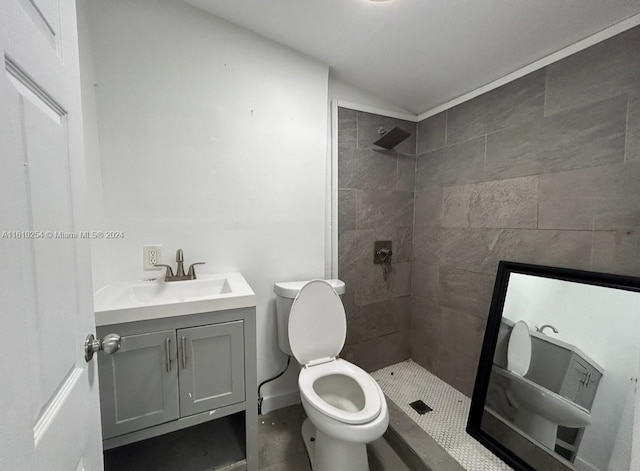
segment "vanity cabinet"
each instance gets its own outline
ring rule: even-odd
[[[157,332],[122,336],[120,349],[114,355],[99,355],[99,373],[103,438],[106,439],[177,419],[180,414],[178,390],[178,371],[175,366],[177,355],[175,330],[166,330]]]
[[[603,374],[603,370],[585,355],[578,353],[577,348],[566,348],[549,340],[532,335],[532,356],[531,365],[526,377],[531,380],[568,399],[590,411],[593,405],[599,384]],[[577,454],[585,428],[572,428],[559,426],[555,450],[569,461],[573,462]]]
[[[602,374],[601,369],[573,349],[565,348],[549,341],[532,336],[532,356],[530,368],[525,377],[546,388],[572,401],[588,410],[591,410]]]
[[[103,446],[105,450],[228,416],[235,418],[235,429],[230,429],[228,435],[244,436],[245,440],[239,448],[247,450],[244,462],[234,469],[257,469],[257,388],[255,346],[255,308],[253,307],[98,326],[97,332],[100,339],[110,332],[121,335],[121,348],[112,355],[100,354],[98,358],[100,397],[103,433]]]

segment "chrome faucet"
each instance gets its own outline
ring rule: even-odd
[[[555,333],[558,334],[558,330],[553,326],[548,324],[546,324],[540,327],[535,327],[537,332],[544,334],[544,329],[549,328]]]
[[[195,266],[205,264],[205,262],[198,262],[191,264],[188,270],[188,274],[185,274],[184,267],[184,257],[182,249],[178,249],[176,253],[176,257],[177,267],[175,276],[171,266],[163,264],[154,264],[155,267],[163,267],[166,269],[165,276],[165,282],[177,281],[192,280],[198,279],[195,272]]]

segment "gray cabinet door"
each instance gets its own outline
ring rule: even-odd
[[[576,398],[575,402],[589,410],[591,410],[594,401],[598,386],[601,377],[601,373],[588,363],[585,362],[581,364],[587,371],[588,375],[586,380],[582,380],[582,387]]]
[[[180,384],[180,412],[183,417],[244,401],[244,354],[243,320],[177,330],[178,341],[180,345],[178,362],[180,366],[179,380]]]
[[[574,358],[571,362],[565,378],[565,382],[559,394],[574,402],[579,404],[578,400],[582,392],[583,386],[588,374],[587,368],[580,362]]]
[[[109,438],[177,419],[179,415],[178,380],[176,333],[174,329],[158,332],[122,337],[121,348],[113,355],[98,354],[103,439]]]

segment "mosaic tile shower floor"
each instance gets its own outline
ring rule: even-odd
[[[411,360],[408,360],[370,373],[380,385],[385,394],[455,459],[459,463],[468,471],[507,471],[512,469],[500,460],[469,435],[465,431],[471,400],[466,396]],[[434,410],[422,416],[408,405],[417,399],[422,400]]]

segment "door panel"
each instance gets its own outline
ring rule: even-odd
[[[99,365],[103,434],[106,439],[179,418],[177,347],[175,339],[175,329],[153,333],[127,336],[122,338],[120,349],[112,355],[99,355]]]
[[[37,320],[34,324],[36,335],[33,340],[37,348],[30,349],[32,357],[34,384],[40,383],[41,389],[36,406],[40,411],[69,375],[73,374],[78,346],[74,342],[74,326],[79,323],[78,295],[74,278],[76,261],[73,240],[52,237],[32,239],[33,251],[33,280],[36,302],[39,312]],[[74,234],[66,140],[66,117],[59,117],[57,122],[23,96],[24,137],[26,152],[25,161],[27,172],[26,178],[29,191],[28,197],[30,204],[30,230],[45,230],[61,236]],[[48,267],[55,267],[56,276],[52,276]]]
[[[58,34],[59,26],[59,18],[58,14],[59,10],[59,4],[58,0],[21,0],[23,7],[26,11],[33,10],[37,16],[33,18],[35,23],[41,23],[42,27],[46,29],[52,36],[56,36]]]
[[[79,75],[74,1],[67,0],[30,0],[1,0],[0,8],[0,186],[2,193],[0,207],[0,255],[7,265],[0,276],[0,303],[2,307],[4,340],[0,344],[0,377],[4,386],[0,389],[0,408],[3,414],[0,423],[0,467],[11,470],[102,469],[96,366],[84,362],[83,337],[95,330],[92,303],[90,261],[88,241],[47,237],[48,231],[74,234],[81,226],[80,203],[84,197],[84,161],[79,90]],[[49,39],[43,32],[43,27],[49,30]]]
[[[181,416],[186,416],[244,401],[244,337],[242,320],[225,323],[177,330],[180,347],[180,408]]]

